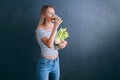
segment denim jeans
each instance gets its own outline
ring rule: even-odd
[[[59,62],[59,58],[53,59],[49,59],[41,57],[38,59],[37,66],[37,70],[36,68],[37,72],[36,70],[37,74],[37,80],[59,80],[60,74]]]

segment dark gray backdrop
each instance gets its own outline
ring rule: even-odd
[[[60,54],[61,79],[62,80],[120,80],[120,0],[3,0],[1,1],[0,2],[0,80],[36,80],[36,76],[35,72],[36,62],[39,56],[40,50],[39,45],[37,44],[35,40],[35,36],[34,32],[39,20],[39,18],[40,8],[45,4],[51,4],[55,7],[56,13],[57,15],[61,16],[64,21],[60,26],[61,27],[67,27],[67,29],[70,35],[70,39],[67,39],[68,43],[68,45],[65,49],[61,50],[59,50]]]

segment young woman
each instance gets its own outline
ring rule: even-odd
[[[40,19],[40,20],[38,25],[36,29],[36,36],[38,44],[40,45],[41,51],[40,57],[37,63],[37,79],[40,80],[59,80],[60,76],[59,62],[59,58],[58,51],[55,47],[54,42],[57,31],[57,29],[61,23],[62,21],[62,19],[61,18],[57,16],[56,15],[55,20],[56,21],[52,22],[53,18],[55,15],[55,11],[53,6],[51,5],[45,5],[41,8]],[[67,41],[61,41],[63,42],[59,43],[59,49],[61,49],[65,48],[66,44],[67,46]]]

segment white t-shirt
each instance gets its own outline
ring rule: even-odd
[[[36,30],[36,35],[37,41],[40,46],[41,50],[41,54],[51,56],[49,55],[54,55],[58,54],[58,52],[55,48],[55,45],[52,46],[52,48],[48,48],[42,41],[41,39],[46,36],[47,37],[49,38],[51,34],[51,31],[43,30],[45,29],[41,28]]]

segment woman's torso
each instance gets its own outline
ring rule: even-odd
[[[52,46],[52,48],[48,48],[42,41],[41,39],[44,37],[45,37],[49,38],[51,34],[51,30],[45,30],[44,28],[40,27],[41,28],[37,28],[36,31],[36,35],[37,41],[41,49],[41,56],[48,58],[52,58],[53,59],[57,57],[58,56],[58,52],[55,48],[55,45]]]

